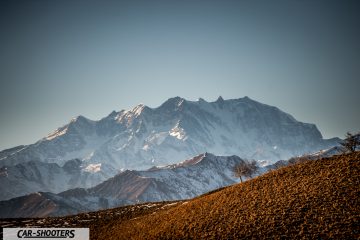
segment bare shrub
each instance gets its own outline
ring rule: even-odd
[[[233,170],[234,174],[234,176],[240,178],[241,182],[243,182],[242,176],[243,177],[250,178],[257,172],[259,168],[257,162],[254,160],[248,161],[246,160],[234,166]]]
[[[346,151],[351,152],[355,152],[356,150],[360,145],[360,132],[356,134],[353,134],[349,132],[347,132],[345,136],[346,137],[343,142],[339,143],[345,148]]]

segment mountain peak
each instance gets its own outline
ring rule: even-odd
[[[131,112],[134,113],[135,116],[139,116],[143,111],[146,107],[144,104],[141,103],[139,104],[132,109]]]
[[[175,109],[179,107],[185,102],[187,101],[185,99],[178,96],[177,97],[171,98],[170,98],[162,104],[159,108],[160,109],[172,109],[176,108]]]
[[[222,96],[219,96],[216,101],[217,102],[224,102],[224,100]]]
[[[245,96],[242,98],[237,99],[240,100],[244,102],[251,103],[255,103],[264,104],[259,102],[255,100],[254,100],[247,96]]]
[[[90,120],[85,117],[81,115],[78,115],[78,116],[71,119],[70,123],[81,122],[88,121]]]
[[[184,101],[186,101],[184,98],[177,96],[173,98],[169,98],[167,101],[168,103],[168,101],[172,103],[178,104]]]
[[[113,110],[107,117],[108,118],[112,118],[116,117],[118,113],[117,112]]]
[[[200,97],[199,99],[198,97],[198,102],[203,103],[207,103],[207,101]]]

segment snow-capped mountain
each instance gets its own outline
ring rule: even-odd
[[[113,111],[110,115],[98,121],[93,121],[81,116],[75,118],[68,124],[60,128],[34,144],[18,147],[0,152],[0,166],[12,166],[17,164],[35,160],[63,165],[67,160],[77,158],[82,160],[84,165],[89,164],[107,164],[117,169],[144,169],[157,165],[171,164],[204,152],[211,152],[217,155],[237,155],[242,157],[264,160],[270,163],[274,161],[321,150],[336,145],[338,139],[324,140],[321,134],[314,124],[302,123],[275,107],[263,104],[246,97],[238,99],[225,100],[220,97],[214,102],[208,102],[202,99],[195,101],[188,101],[179,97],[169,99],[157,108],[150,108],[142,104],[138,105],[130,110],[117,112]]]
[[[102,165],[92,165],[82,166],[82,161],[78,159],[68,160],[62,167],[55,163],[46,163],[38,161],[32,161],[19,164],[12,166],[0,168],[0,200],[5,200],[35,192],[44,191],[49,191],[53,193],[58,193],[67,190],[71,188],[82,187],[88,188],[96,185],[115,175],[118,172],[110,166]]]
[[[85,189],[81,188],[71,189],[58,194],[46,193],[35,193],[5,201],[0,201],[0,217],[29,217],[55,215],[73,214],[78,212],[95,210],[136,203],[143,202],[186,199],[191,198],[216,189],[233,184],[240,181],[233,176],[232,168],[243,160],[236,156],[217,156],[206,153],[176,164],[159,167],[154,167],[145,171],[127,170],[117,175],[94,187]],[[24,209],[24,211],[19,211],[19,209]],[[47,211],[43,210],[47,207]]]

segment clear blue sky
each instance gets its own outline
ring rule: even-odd
[[[159,1],[54,1],[36,0],[18,1],[0,1],[0,149],[32,143],[65,124],[73,117],[80,115],[96,120],[107,115],[113,110],[129,109],[141,102],[151,107],[157,107],[169,97],[180,96],[193,101],[200,97],[213,102],[220,94],[225,99],[247,96],[261,102],[276,106],[292,115],[300,121],[315,123],[325,137],[343,136],[346,131],[360,131],[360,91],[360,6],[359,1],[303,0],[284,0],[264,1],[248,0],[226,1],[177,0]]]

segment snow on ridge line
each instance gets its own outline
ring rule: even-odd
[[[141,104],[138,105],[133,108],[132,111],[133,112],[135,116],[139,116],[142,112],[145,107],[145,105],[141,103]]]
[[[185,160],[181,162],[174,164],[167,165],[163,166],[156,166],[153,168],[158,169],[171,169],[185,166],[194,165],[198,164],[199,163],[207,156],[209,156],[209,153],[203,153],[201,154],[196,156],[190,159]],[[211,153],[210,155],[212,155]]]
[[[47,135],[49,136],[45,137],[45,139],[50,141],[51,140],[55,138],[63,135],[66,134],[66,133],[68,129],[67,127],[63,127],[65,128],[61,128],[57,129],[53,132]]]

